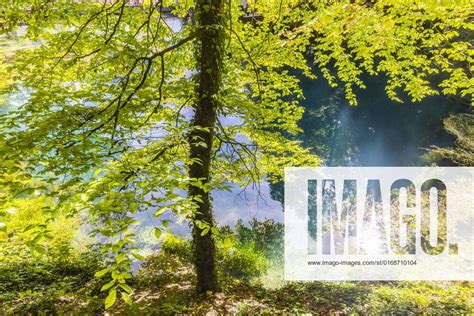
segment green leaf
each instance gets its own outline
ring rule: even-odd
[[[132,256],[136,258],[137,260],[144,261],[145,259],[145,257],[137,253],[132,253]]]
[[[1,222],[0,223],[0,231],[5,232],[7,229],[7,227],[5,223]]]
[[[223,243],[225,248],[231,248],[233,244],[232,241],[229,237],[227,237],[224,239],[224,243]]]
[[[108,295],[105,300],[105,307],[106,309],[110,308],[114,304],[116,300],[116,296],[117,292],[115,288],[114,288],[110,290]]]
[[[105,291],[109,289],[114,285],[115,285],[115,280],[111,280],[111,281],[102,286],[101,290],[100,290],[101,292]]]
[[[107,274],[110,270],[109,268],[105,268],[105,269],[99,271],[95,273],[95,277],[101,277]]]
[[[164,213],[168,208],[167,206],[163,206],[163,207],[158,208],[154,214],[153,216],[156,217],[158,217]]]
[[[118,285],[128,293],[131,293],[132,292],[132,288],[126,284],[124,283]]]
[[[26,232],[32,229],[37,227],[37,225],[31,224],[27,226],[23,229],[23,232]]]
[[[119,254],[116,258],[116,262],[120,263],[121,262],[126,258],[126,253],[123,253],[123,252]]]
[[[123,300],[127,305],[131,305],[132,303],[132,298],[131,300],[130,295],[125,292],[123,292],[122,291],[121,296]]]
[[[37,245],[32,245],[31,249],[35,252],[40,255],[42,255],[46,254],[46,250],[43,246],[39,245],[35,244]]]
[[[155,228],[154,230],[154,234],[157,239],[160,239],[161,235],[162,237],[162,232],[160,228]]]

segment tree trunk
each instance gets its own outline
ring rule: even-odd
[[[224,35],[223,25],[224,0],[198,0],[196,5],[197,17],[197,25],[199,29],[198,42],[196,56],[199,72],[197,76],[197,94],[198,98],[195,105],[195,112],[193,120],[193,127],[189,135],[190,151],[190,158],[196,161],[189,166],[189,177],[195,179],[201,179],[204,185],[209,183],[212,146],[217,113],[218,97],[221,87],[221,75]],[[197,275],[197,291],[201,293],[208,291],[218,291],[218,285],[215,262],[215,244],[210,230],[202,236],[202,230],[196,223],[203,222],[213,227],[214,223],[209,192],[201,187],[191,185],[188,190],[190,197],[200,197],[193,223],[193,240],[195,267]]]

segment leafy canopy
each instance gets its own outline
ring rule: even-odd
[[[53,1],[20,0],[2,2],[2,33],[16,31],[21,23],[26,25],[22,39],[30,41],[29,47],[17,51],[8,64],[8,86],[3,93],[21,100],[21,105],[3,109],[0,123],[4,132],[1,138],[2,174],[12,174],[24,163],[31,170],[30,174],[50,184],[39,189],[42,195],[54,197],[56,208],[74,212],[87,211],[96,233],[108,238],[103,250],[115,255],[115,264],[97,274],[113,277],[104,290],[110,291],[105,305],[112,305],[119,291],[128,303],[130,289],[125,283],[133,253],[135,235],[129,231],[129,226],[138,224],[133,214],[153,209],[157,218],[169,211],[183,219],[192,215],[194,201],[182,194],[189,184],[201,185],[200,179],[189,179],[186,172],[189,165],[187,137],[196,96],[194,76],[198,68],[194,57],[196,36],[201,30],[193,18],[194,1],[144,1],[142,6],[132,8],[126,0],[108,1]],[[263,179],[278,180],[285,166],[320,164],[319,159],[309,154],[293,137],[300,129],[297,124],[304,112],[298,102],[304,97],[298,85],[298,75],[314,76],[314,65],[333,86],[342,85],[350,102],[356,104],[355,88],[365,88],[360,74],[384,75],[387,79],[387,95],[399,101],[405,93],[415,101],[436,93],[453,94],[472,100],[473,89],[472,68],[473,49],[470,37],[474,26],[469,1],[401,0],[357,1],[297,1],[267,0],[249,2],[244,16],[240,1],[228,1],[226,11],[225,59],[222,70],[223,88],[219,95],[218,123],[213,147],[212,180],[205,190],[224,189],[232,182],[244,187]],[[14,198],[7,189],[2,189],[4,205]],[[173,17],[164,11],[173,6]],[[162,227],[155,234],[160,237]]]

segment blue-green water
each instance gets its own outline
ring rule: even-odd
[[[350,106],[344,99],[343,91],[329,87],[323,80],[309,81],[303,81],[303,89],[307,98],[304,103],[306,111],[301,124],[304,130],[302,138],[304,146],[314,147],[314,151],[325,159],[325,164],[329,166],[420,166],[427,163],[421,158],[431,146],[449,146],[453,144],[453,138],[444,130],[442,120],[450,114],[470,110],[469,105],[464,104],[459,100],[450,100],[443,96],[428,97],[421,102],[413,103],[406,96],[404,104],[389,100],[384,91],[384,81],[380,78],[369,78],[367,88],[358,92],[359,106]]]

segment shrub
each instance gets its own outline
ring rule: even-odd
[[[262,276],[267,270],[270,264],[270,261],[282,254],[283,244],[283,226],[271,220],[266,220],[261,222],[254,219],[249,222],[249,227],[245,226],[240,219],[233,229],[226,225],[220,229],[221,236],[217,243],[218,251],[218,271],[224,280],[235,279],[248,283]]]
[[[218,272],[224,281],[228,281],[235,279],[248,283],[264,274],[269,266],[269,262],[262,252],[258,251],[253,242],[245,245],[237,242],[236,246],[228,249],[220,247],[218,254]]]
[[[142,287],[155,288],[160,286],[162,282],[177,282],[183,280],[193,280],[192,251],[192,246],[190,241],[167,233],[159,250],[156,254],[149,256],[139,271],[137,283]]]
[[[95,272],[102,269],[103,258],[91,245],[88,249],[84,244],[81,248],[72,246],[79,229],[79,219],[75,217],[67,217],[59,214],[56,220],[45,227],[37,226],[44,224],[48,215],[44,212],[53,202],[43,197],[17,199],[10,202],[9,209],[5,216],[6,230],[0,233],[0,314],[6,313],[19,314],[54,314],[67,311],[78,310],[87,310],[92,312],[102,308],[103,303],[98,304],[99,300],[98,296],[101,285],[99,280],[94,278]],[[30,241],[36,238],[35,247],[26,246]]]
[[[224,284],[236,280],[248,283],[263,275],[267,271],[271,257],[278,253],[282,255],[282,225],[269,220],[262,222],[252,220],[249,227],[244,226],[240,220],[234,228],[226,226],[220,228],[220,235],[216,238],[217,256],[217,266],[218,272]],[[165,237],[158,253],[148,258],[140,272],[140,284],[150,286],[165,281],[187,278],[194,272],[193,265],[192,241],[184,238],[174,236],[169,234]]]
[[[78,255],[73,255],[67,260],[60,258],[56,260],[37,260],[2,263],[0,265],[0,313],[40,313],[44,314],[55,313],[61,310],[75,308],[89,308],[87,302],[96,300],[101,286],[98,280],[94,278],[94,273],[102,268],[100,256],[94,250]]]
[[[240,244],[244,245],[246,244],[253,243],[256,250],[262,253],[270,260],[283,260],[284,240],[284,227],[282,223],[277,223],[271,219],[266,219],[260,222],[254,218],[249,223],[248,227],[243,224],[242,220],[239,220],[233,230]]]
[[[167,234],[165,237],[163,242],[161,246],[161,251],[168,255],[175,255],[187,262],[190,263],[192,262],[192,245],[190,241],[183,238],[180,238],[170,234]]]

